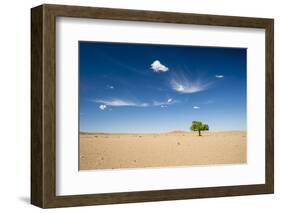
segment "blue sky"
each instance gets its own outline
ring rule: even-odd
[[[243,48],[231,48],[161,45],[93,42],[79,41],[79,87],[80,131],[123,133],[154,133],[178,130],[189,130],[192,120],[199,120],[209,125],[211,131],[246,130],[246,58],[247,50]]]

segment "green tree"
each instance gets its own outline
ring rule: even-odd
[[[198,131],[198,135],[201,136],[201,131],[207,131],[209,130],[209,126],[206,124],[204,124],[200,121],[192,121],[192,126],[191,124],[190,130],[194,131]]]

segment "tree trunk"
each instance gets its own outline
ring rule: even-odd
[[[198,133],[200,137],[201,135],[201,130],[198,130]]]

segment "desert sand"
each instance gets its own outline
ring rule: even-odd
[[[171,133],[149,134],[118,134],[96,133],[80,133],[80,170],[110,169],[131,168],[160,167],[170,167],[181,166],[202,165],[227,164],[237,164],[246,163],[246,155],[247,151],[246,140],[246,132],[203,132],[201,137],[195,132],[188,132],[176,131]]]

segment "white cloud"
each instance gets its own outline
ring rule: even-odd
[[[163,108],[167,108],[169,106],[165,105],[162,105],[159,107]]]
[[[146,103],[136,103],[131,101],[119,99],[113,99],[109,100],[95,100],[96,103],[101,103],[108,106],[112,106],[116,107],[121,106],[130,106],[141,107],[145,107],[150,106]]]
[[[152,105],[155,106],[159,106],[164,105],[168,102],[165,102],[153,101]]]
[[[193,109],[200,109],[200,107],[198,106],[193,106]]]
[[[186,79],[188,78],[183,77],[181,78],[174,78],[170,80],[170,84],[173,90],[174,90],[180,93],[194,93],[206,90],[212,85],[210,84],[212,83],[208,82],[203,83],[203,82],[199,80],[193,81]]]
[[[154,72],[166,72],[170,69],[169,68],[162,64],[161,63],[159,60],[155,60],[151,65],[151,70],[152,68]]]
[[[215,77],[220,79],[225,77],[223,76],[225,75],[215,75]]]
[[[163,108],[163,106],[167,107],[167,105],[171,105],[177,103],[177,101],[172,99],[173,98],[170,98],[166,101],[153,101],[152,106],[159,106]]]
[[[114,86],[112,85],[107,85],[107,88],[110,89],[114,89]]]
[[[142,107],[146,107],[151,106],[147,103],[140,103],[142,104],[137,104],[137,106]]]
[[[150,103],[144,103],[146,102],[140,103],[142,102],[136,102],[128,100],[118,99],[98,100],[94,100],[92,101],[98,103],[103,104],[98,107],[102,110],[104,110],[107,106],[118,107],[126,106],[131,107],[144,107],[159,106],[163,106],[167,107],[167,105],[171,105],[177,103],[177,101],[172,99],[173,98],[170,98],[166,101],[154,101]]]
[[[107,106],[103,104],[98,107],[102,110],[104,110],[108,107]]]

